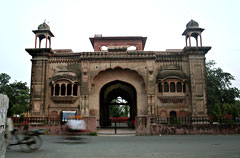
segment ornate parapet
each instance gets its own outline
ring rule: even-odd
[[[53,102],[58,103],[68,103],[72,104],[73,103],[80,97],[78,96],[51,96],[51,100],[53,100]]]
[[[171,96],[167,96],[159,95],[158,97],[162,103],[175,103],[173,104],[178,103],[182,103],[186,102],[187,97],[186,96],[186,95]]]
[[[184,47],[183,52],[184,53],[191,55],[198,55],[196,54],[202,55],[203,53],[203,55],[207,54],[207,52],[212,48],[208,46],[209,47]]]

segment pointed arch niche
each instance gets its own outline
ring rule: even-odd
[[[136,91],[136,98],[137,98],[136,102],[136,106],[137,112],[136,116],[141,115],[145,115],[147,114],[147,110],[146,103],[147,105],[146,98],[145,83],[143,78],[140,74],[133,70],[127,69],[123,69],[119,67],[112,69],[107,69],[103,71],[100,71],[92,80],[90,93],[91,93],[89,101],[89,110],[91,115],[91,111],[93,111],[92,113],[96,114],[96,116],[99,120],[100,102],[100,95],[102,87],[108,83],[115,81],[123,82],[127,84],[132,85]]]

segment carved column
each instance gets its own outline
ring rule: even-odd
[[[67,84],[65,82],[65,96],[67,96]]]
[[[75,84],[71,83],[71,96],[73,96],[73,91],[74,85]]]

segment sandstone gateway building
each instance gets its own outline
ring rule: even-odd
[[[45,22],[39,26],[37,30],[33,30],[35,37],[35,48],[25,49],[32,57],[31,88],[31,107],[30,112],[31,116],[59,116],[65,111],[72,112],[87,117],[92,117],[99,121],[95,123],[101,127],[108,125],[106,123],[109,119],[109,110],[113,100],[120,97],[126,101],[120,104],[128,105],[130,110],[129,117],[132,122],[136,117],[147,116],[158,116],[162,117],[171,116],[207,116],[206,103],[206,87],[205,64],[205,55],[212,47],[202,47],[202,38],[201,34],[204,29],[199,27],[197,21],[191,20],[186,26],[186,28],[182,35],[186,37],[186,46],[182,49],[168,49],[165,51],[144,51],[144,47],[147,39],[146,37],[136,36],[104,37],[97,35],[90,39],[94,52],[74,52],[70,49],[60,49],[56,50],[51,48],[51,41],[54,36],[49,27]],[[41,40],[45,42],[43,48],[41,48]],[[194,39],[194,42],[190,41]]]

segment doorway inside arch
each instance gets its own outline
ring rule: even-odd
[[[131,128],[135,126],[135,118],[137,115],[136,89],[130,84],[119,80],[115,80],[115,81],[110,82],[103,86],[100,92],[100,127],[111,127],[116,122],[118,123],[118,127],[131,127]]]
[[[170,123],[172,124],[176,124],[177,123],[176,116],[177,118],[177,114],[176,111],[171,111],[170,114]]]

